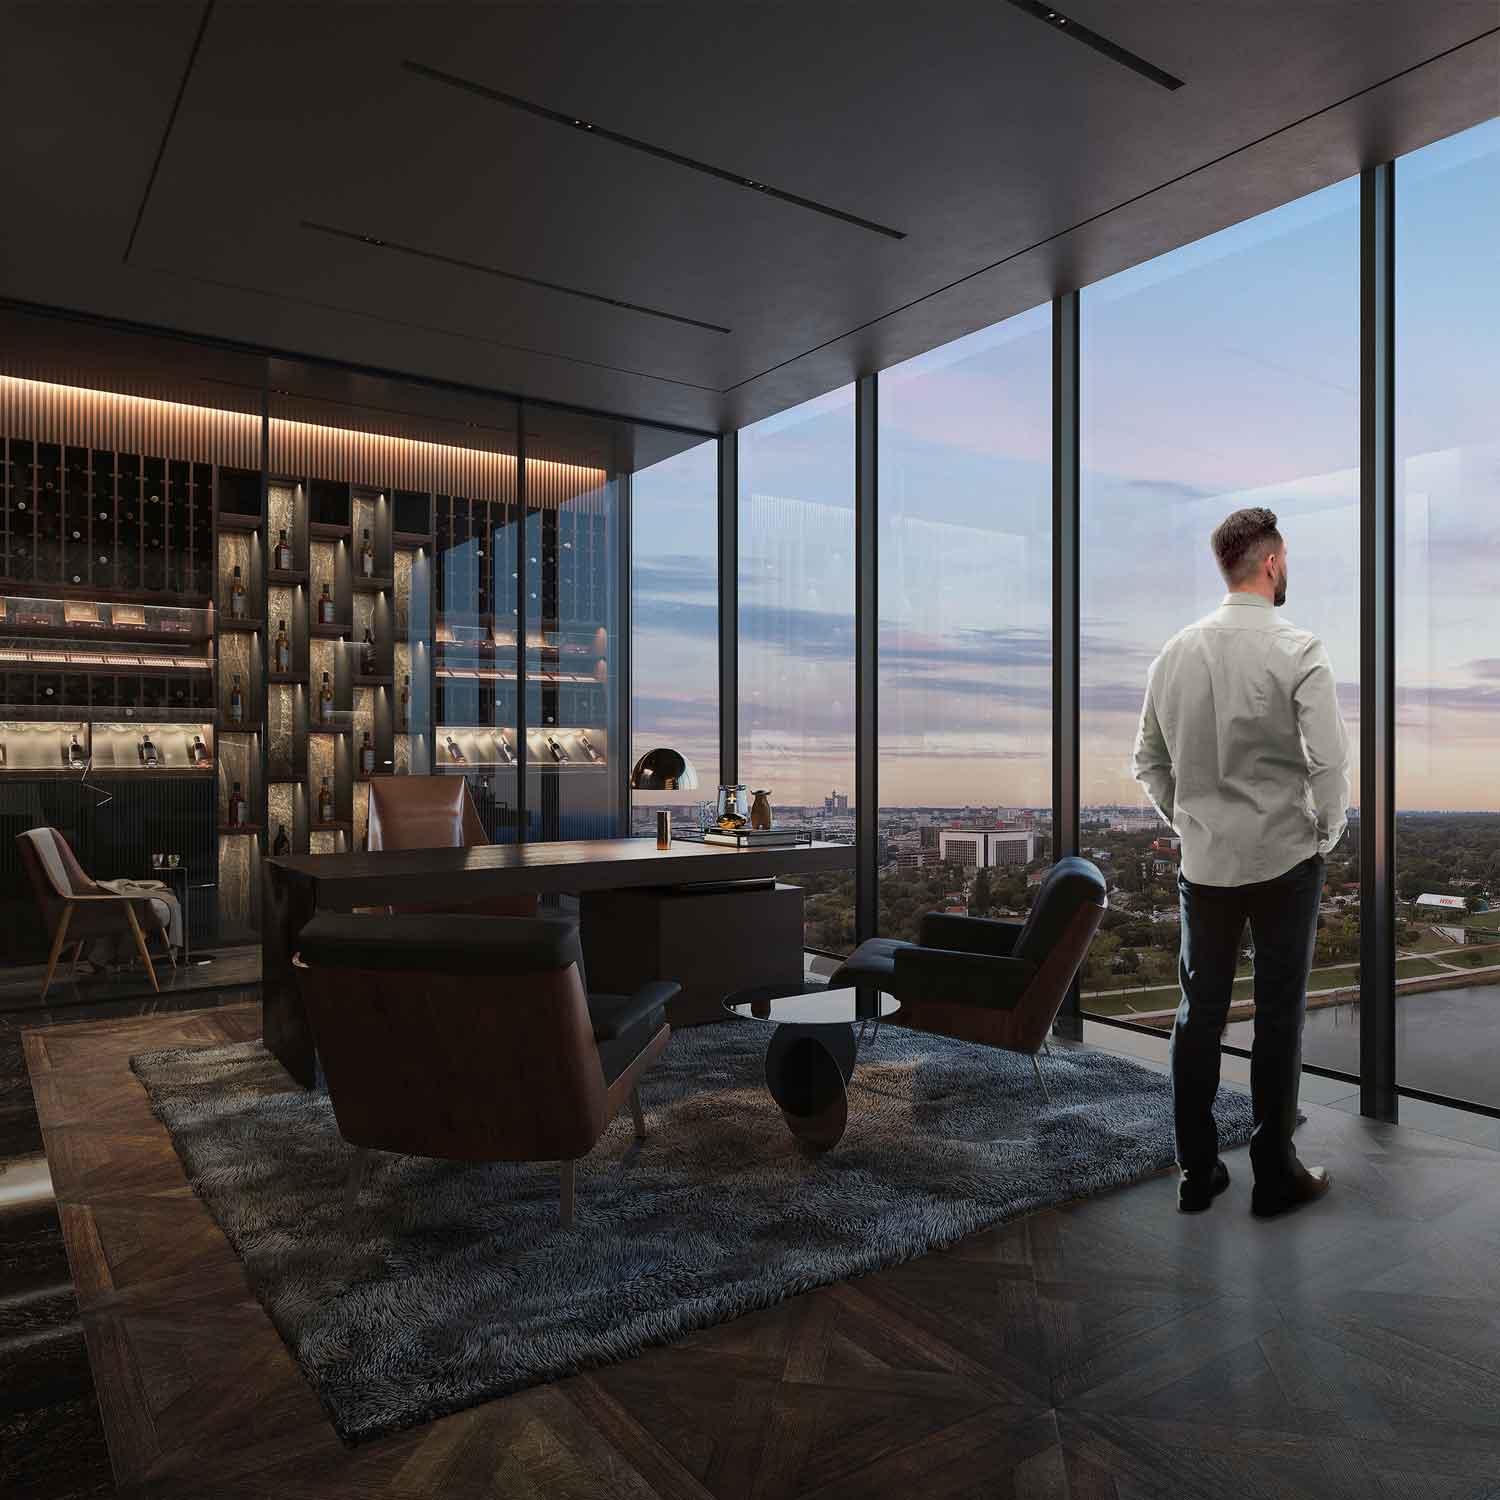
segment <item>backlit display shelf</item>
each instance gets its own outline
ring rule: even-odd
[[[0,596],[0,637],[41,632],[53,637],[131,639],[207,641],[212,633],[212,612],[207,609],[172,605]]]
[[[103,671],[149,672],[184,671],[209,673],[213,670],[213,659],[207,656],[182,656],[168,649],[144,647],[133,650],[118,649],[113,642],[106,647],[92,649],[69,642],[36,641],[23,646],[0,644],[0,662],[8,666]]]

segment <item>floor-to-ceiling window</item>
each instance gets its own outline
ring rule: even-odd
[[[1500,298],[1496,272],[1500,232],[1500,121],[1494,121],[1401,158],[1396,165],[1396,850],[1398,951],[1417,960],[1397,966],[1397,1081],[1404,1086],[1500,1107],[1500,624],[1495,597],[1500,578]]]
[[[814,829],[821,837],[852,842],[855,744],[854,623],[854,387],[846,387],[745,428],[739,435],[739,687],[740,777],[749,790],[768,790],[778,823]],[[806,941],[810,947],[845,953],[854,946],[853,873],[797,878],[807,891]]]
[[[718,780],[718,662],[717,443],[708,440],[647,464],[633,474],[631,504],[632,536],[632,761],[657,746],[677,750],[693,764],[699,779],[698,791],[632,794],[633,833],[650,833],[657,808],[667,807],[690,824],[697,821],[697,803],[713,797]]]
[[[1287,542],[1290,586],[1284,616],[1321,636],[1332,658],[1351,739],[1357,736],[1359,583],[1358,182],[1350,179],[1087,288],[1082,297],[1081,699],[1082,847],[1108,872],[1112,908],[1081,977],[1084,1010],[1167,1027],[1177,1002],[1177,860],[1172,836],[1131,778],[1130,758],[1149,662],[1171,634],[1215,608],[1225,591],[1208,544],[1212,529],[1230,512],[1249,505],[1274,509]],[[1358,1071],[1358,822],[1330,855],[1313,972],[1305,1057],[1311,1062]],[[1247,1046],[1253,1005],[1249,930],[1228,1038]]]
[[[1011,915],[1025,911],[1051,855],[1051,313],[1045,305],[882,372],[879,389],[879,850],[881,935],[914,940],[923,912],[955,906],[977,915]]]

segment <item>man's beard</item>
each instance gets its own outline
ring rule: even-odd
[[[1273,603],[1277,608],[1285,604],[1287,593],[1287,575],[1284,571],[1275,588]]]

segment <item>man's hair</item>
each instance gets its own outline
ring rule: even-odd
[[[1223,520],[1212,534],[1211,545],[1220,569],[1227,583],[1237,585],[1249,578],[1266,556],[1282,545],[1282,538],[1277,528],[1277,515],[1265,507],[1250,507],[1235,511]]]

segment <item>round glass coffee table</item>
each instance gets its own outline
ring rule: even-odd
[[[774,1026],[765,1061],[766,1086],[792,1134],[801,1142],[816,1149],[829,1149],[841,1139],[848,1121],[847,1085],[854,1068],[856,1046],[855,1025],[879,1021],[900,1009],[895,996],[870,988],[838,988],[807,984],[799,989],[777,986],[734,992],[722,1002],[729,1014]]]

